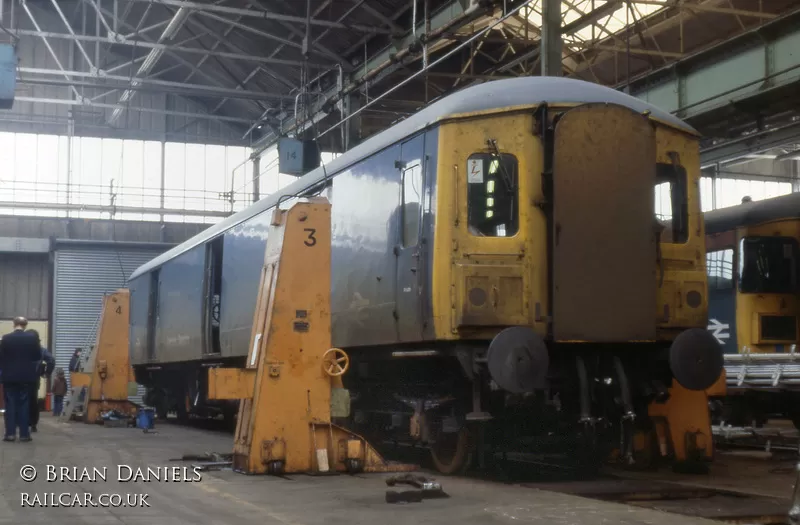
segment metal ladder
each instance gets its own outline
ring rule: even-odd
[[[71,394],[65,400],[63,409],[59,417],[59,421],[70,421],[73,417],[80,418],[83,412],[87,388],[83,387],[79,390],[71,389]]]
[[[83,414],[88,393],[88,388],[84,387],[76,389],[70,385],[70,394],[65,399],[63,408],[58,421],[69,421],[74,418],[79,419]],[[91,373],[94,367],[95,345],[91,345],[87,354],[81,356],[78,365],[78,371],[85,373]]]

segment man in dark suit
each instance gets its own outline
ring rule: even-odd
[[[39,367],[41,360],[40,346],[36,337],[32,334],[25,332],[27,321],[24,317],[18,317],[13,320],[14,330],[0,339],[0,364],[5,400],[5,426],[4,441],[15,441],[18,428],[20,441],[26,442],[31,441],[29,423],[29,394],[30,384],[37,380]]]
[[[47,377],[51,374],[55,364],[53,356],[45,348],[41,346],[41,339],[38,331],[29,328],[26,332],[35,335],[41,350],[41,355],[39,363],[37,380],[30,384],[29,397],[29,424],[32,432],[36,432],[40,414],[38,400],[38,396],[40,385],[40,378],[42,375]]]

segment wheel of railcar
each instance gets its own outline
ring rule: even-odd
[[[436,442],[431,444],[431,457],[437,471],[446,475],[453,475],[465,473],[472,463],[474,449],[470,431],[466,425],[462,425],[460,429],[456,432],[440,432],[436,438]]]

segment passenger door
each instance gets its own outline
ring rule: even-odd
[[[409,342],[422,340],[422,321],[423,261],[422,251],[423,197],[425,192],[424,135],[421,134],[401,144],[400,158],[395,165],[400,172],[400,188],[401,196],[399,214],[398,241],[394,249],[397,260],[395,286],[395,316],[399,341]]]
[[[434,292],[447,295],[439,298],[448,300],[449,311],[441,308],[439,315],[451,314],[451,332],[465,338],[490,338],[501,327],[533,324],[532,311],[546,311],[544,288],[545,266],[539,263],[543,254],[544,226],[542,212],[533,205],[541,183],[541,150],[534,141],[532,113],[519,113],[483,117],[450,124],[442,131],[440,147],[447,161],[439,162],[440,169],[446,166],[451,170],[437,172],[437,235],[436,270],[449,272],[451,286],[447,289],[440,285]],[[457,210],[453,219],[452,238],[447,239],[447,229],[441,227],[447,210]]]

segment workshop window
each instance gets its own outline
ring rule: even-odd
[[[727,290],[733,288],[733,260],[734,252],[731,248],[707,253],[706,258],[706,265],[708,280],[708,286],[709,290]]]
[[[688,184],[686,171],[684,167],[677,164],[667,163],[658,163],[656,171],[655,202],[655,209],[656,219],[666,228],[661,237],[661,242],[676,243],[685,243],[688,239]]]
[[[469,157],[467,164],[467,197],[468,229],[473,235],[492,237],[510,237],[515,235],[519,228],[518,195],[518,162],[515,156],[509,154],[477,153]]]

